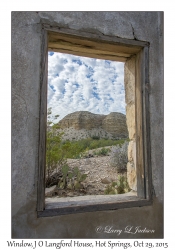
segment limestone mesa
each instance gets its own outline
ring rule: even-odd
[[[92,113],[88,111],[77,111],[67,115],[61,120],[59,122],[60,129],[64,131],[65,135],[64,134],[65,139],[72,139],[72,135],[73,135],[75,140],[76,139],[87,138],[88,136],[92,137],[93,136],[97,136],[100,138],[107,138],[111,139],[128,138],[128,131],[126,123],[126,117],[124,114],[117,112],[111,112],[111,113],[107,115],[97,114]],[[81,133],[81,137],[77,135]]]

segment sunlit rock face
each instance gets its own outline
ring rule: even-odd
[[[126,124],[126,116],[124,114],[116,112],[112,112],[103,119],[102,124],[102,128],[116,137],[126,138],[128,136],[128,132]]]
[[[93,114],[93,113],[86,111],[76,111],[78,112],[71,113],[64,117],[59,123],[60,127],[64,129],[64,128],[68,128],[72,127],[77,130],[84,129],[91,130],[89,129],[97,128],[102,126],[102,123],[103,119],[107,116],[103,115]]]
[[[127,138],[128,136],[128,132],[126,124],[126,117],[123,113],[113,112],[108,115],[94,114],[90,112],[86,111],[77,111],[66,116],[58,123],[61,129],[65,130],[65,132],[71,129],[84,131],[89,132],[86,137],[88,137],[88,135],[93,136],[93,134],[98,136],[101,138]],[[78,131],[74,131],[74,134],[77,134]]]

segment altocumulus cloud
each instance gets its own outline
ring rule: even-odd
[[[98,114],[108,114],[111,112],[120,112],[125,114],[125,102],[124,79],[124,63],[83,57],[60,53],[49,52],[48,59],[48,107],[52,107],[53,115],[60,114],[59,119],[61,119],[68,114],[77,111],[89,111]]]

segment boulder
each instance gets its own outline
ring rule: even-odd
[[[101,179],[101,183],[106,184],[110,184],[112,181],[112,179],[107,177],[103,177],[105,178]]]
[[[51,197],[55,195],[56,192],[57,194],[57,185],[54,185],[54,186],[47,188],[45,188],[45,197]]]

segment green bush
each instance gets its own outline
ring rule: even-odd
[[[68,142],[69,141],[62,142],[62,145],[69,143],[69,149],[66,155],[67,158],[72,158],[76,159],[81,158],[82,154],[89,150],[96,149],[102,147],[120,145],[121,145],[126,141],[123,139],[119,140],[103,139],[98,139],[100,140],[95,139],[95,140],[91,138],[85,138],[87,139],[82,139],[78,141],[74,141]],[[101,155],[103,155],[103,152],[105,152],[105,150],[103,150]],[[105,156],[105,153],[104,154]]]
[[[113,194],[121,194],[129,192],[131,189],[129,187],[126,176],[122,175],[120,175],[117,181],[118,182],[113,182],[109,185],[107,187],[104,192],[104,194],[108,195]]]
[[[62,176],[63,177],[59,180],[58,185],[59,188],[64,189],[78,190],[82,188],[82,186],[81,182],[82,182],[86,179],[87,175],[85,174],[81,174],[81,173],[78,167],[76,167],[72,169],[71,170],[67,164],[63,166],[62,166],[61,170]]]
[[[60,134],[58,131],[59,127],[57,123],[54,123],[54,120],[58,118],[58,115],[54,116],[52,114],[52,110],[50,107],[47,112],[47,129],[46,148],[46,166],[47,174],[48,178],[53,171],[56,170],[66,164],[67,158],[67,153],[69,150],[70,144],[71,143],[67,142],[63,145],[62,141],[62,137],[63,133],[61,132]]]
[[[101,138],[99,136],[93,135],[91,138],[94,140],[99,140]]]
[[[103,148],[99,150],[94,152],[94,154],[99,156],[103,155],[104,156],[108,155],[108,154],[110,150],[109,148]]]
[[[127,141],[121,146],[119,145],[112,147],[111,151],[110,162],[111,166],[115,167],[120,171],[126,170],[126,168],[128,160],[128,155],[127,157],[128,151],[128,143]]]
[[[104,138],[105,139],[100,139],[100,137],[96,135],[92,136],[92,138],[80,139],[82,140],[76,141],[62,141],[62,137],[63,133],[58,133],[57,130],[59,128],[57,124],[50,126],[50,124],[53,124],[53,119],[50,119],[51,113],[51,109],[49,109],[48,112],[48,121],[47,142],[47,149],[46,156],[47,166],[47,170],[51,171],[51,169],[55,169],[58,165],[61,166],[65,164],[67,158],[79,159],[86,151],[95,149],[108,146],[122,145],[125,141],[125,139],[115,140]],[[106,155],[108,150],[104,149],[98,154],[101,155]]]

